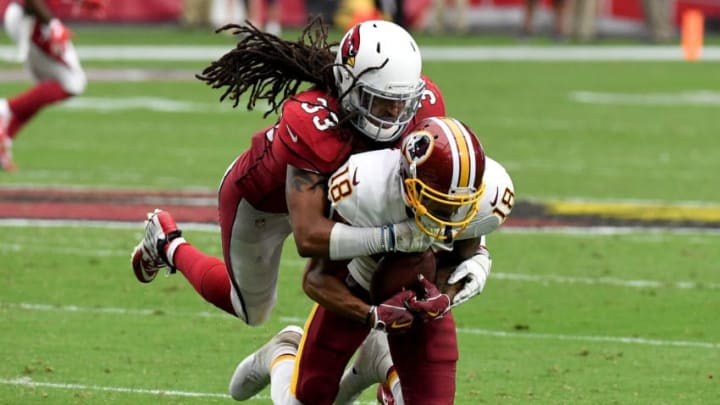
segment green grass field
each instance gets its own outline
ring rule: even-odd
[[[720,264],[720,231],[710,230],[637,229],[616,231],[506,228],[488,238],[495,265],[484,294],[455,311],[461,352],[456,403],[627,404],[714,404],[720,391]],[[0,222],[0,404],[191,404],[230,403],[226,385],[237,363],[288,323],[302,323],[312,304],[300,288],[302,263],[289,239],[282,264],[278,306],[268,324],[253,329],[205,303],[179,274],[144,285],[137,283],[129,266],[129,253],[142,235],[142,217],[122,227],[49,225]],[[720,204],[720,119],[716,116],[720,101],[719,62],[442,62],[427,62],[423,69],[444,90],[449,112],[474,127],[489,155],[504,164],[514,179],[518,200],[633,201],[717,208]],[[247,147],[250,134],[264,123],[260,114],[218,103],[219,94],[195,80],[127,82],[93,81],[82,97],[44,111],[21,132],[13,149],[19,172],[0,172],[0,187],[80,187],[158,190],[215,189],[227,165]],[[184,233],[198,248],[220,256],[218,232],[189,226]],[[218,45],[217,40],[189,31],[170,36],[163,27],[156,38],[178,44]],[[189,77],[203,67],[199,63],[158,64],[137,62],[133,67],[186,69]],[[31,82],[0,82],[0,97],[10,96],[26,88]],[[99,44],[126,44],[126,31],[112,29]],[[270,403],[268,389],[251,403]],[[373,403],[374,391],[362,396],[363,403]],[[89,38],[90,29],[78,32],[78,38]],[[89,66],[110,68],[109,62]]]

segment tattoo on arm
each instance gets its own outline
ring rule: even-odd
[[[317,173],[299,169],[290,169],[291,175],[287,184],[287,187],[294,191],[299,191],[316,190],[325,191],[326,188],[327,178]]]

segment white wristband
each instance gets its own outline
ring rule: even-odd
[[[351,226],[341,223],[336,223],[333,227],[331,231],[329,243],[329,257],[333,260],[347,259],[391,251],[392,246],[388,247],[388,240],[394,240],[389,233],[388,227],[357,227]]]

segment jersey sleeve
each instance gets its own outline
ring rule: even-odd
[[[485,189],[480,201],[480,207],[476,215],[463,233],[459,235],[458,239],[466,239],[489,234],[501,226],[510,214],[515,202],[515,194],[513,182],[506,170],[501,165],[491,158],[486,157],[486,167],[484,175]]]

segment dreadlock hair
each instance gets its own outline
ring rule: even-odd
[[[240,96],[249,91],[248,110],[252,110],[258,100],[266,100],[269,106],[263,117],[279,110],[285,100],[296,94],[302,83],[309,83],[334,95],[338,94],[332,70],[336,54],[331,49],[336,43],[328,43],[328,29],[320,17],[314,17],[304,28],[298,41],[291,42],[261,31],[247,20],[245,26],[229,24],[217,29],[216,33],[232,30],[232,34],[242,38],[234,48],[212,63],[195,77],[215,89],[226,88],[220,98],[221,102],[228,98],[234,101],[233,107],[237,107],[240,101]]]

